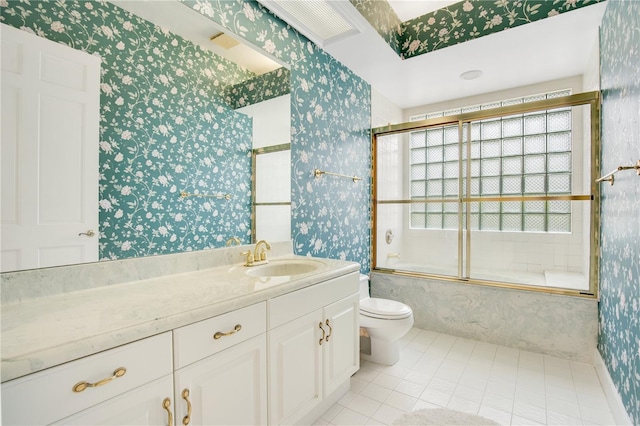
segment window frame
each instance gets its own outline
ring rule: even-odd
[[[573,174],[573,128],[571,108],[558,108],[476,121],[471,124],[471,186],[473,195],[515,196],[548,195],[571,195]],[[458,130],[453,126],[436,126],[409,133],[410,142],[408,146],[409,174],[408,190],[410,198],[420,198],[420,191],[424,196],[445,199],[457,195],[459,174],[458,169]],[[549,201],[542,204],[542,211],[528,211],[525,202],[520,202],[518,211],[506,211],[504,203],[498,203],[498,211],[486,210],[479,203],[472,213],[471,230],[476,231],[540,233],[572,233],[571,206],[561,211],[553,206],[568,201]],[[467,113],[572,95],[572,88],[537,94],[411,116],[409,121]],[[412,205],[409,212],[409,230],[457,230],[459,223],[452,221],[452,213],[447,210],[448,203],[441,203],[439,212],[432,206],[424,206],[415,210],[416,205]],[[554,131],[549,129],[550,117],[559,114],[568,110],[568,129]],[[568,135],[569,141],[568,148],[561,150],[550,150],[549,137],[561,134]],[[550,181],[555,176],[568,176],[568,191],[550,191]],[[527,118],[543,116],[544,131],[527,132]],[[569,155],[567,170],[555,171],[550,169],[550,159]],[[526,173],[527,159],[532,162],[535,157],[543,157],[543,170],[535,173]],[[527,152],[527,141],[543,136],[544,149],[535,152]],[[504,142],[517,140],[520,145],[520,153],[504,154]],[[520,173],[504,173],[505,161],[519,160]],[[505,124],[515,119],[519,120],[519,132],[505,136]],[[485,137],[485,127],[499,121],[498,137]],[[538,191],[527,191],[527,182],[542,177],[542,189]],[[485,174],[485,165],[492,161],[498,164],[497,174]],[[497,142],[499,155],[488,155],[485,151],[491,142]],[[485,186],[490,179],[497,182],[495,193],[485,192]],[[519,191],[504,190],[506,181],[518,182]],[[430,152],[435,152],[439,147],[442,151],[441,160],[430,160]],[[531,219],[543,219],[538,229],[529,224]],[[415,146],[413,140],[414,135],[423,135],[422,142]],[[497,226],[489,226],[484,219],[497,218]],[[564,220],[564,230],[551,219]],[[414,158],[419,157],[424,150],[423,161],[414,162]],[[431,170],[439,170],[441,175],[435,178]],[[518,228],[514,226],[513,218],[519,219]],[[415,178],[420,172],[424,172],[424,178]],[[434,187],[440,189],[438,194],[433,193]],[[434,138],[430,137],[437,132],[441,135]],[[467,154],[462,151],[463,162]],[[472,190],[477,186],[477,194]]]

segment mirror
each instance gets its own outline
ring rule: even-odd
[[[11,3],[3,11],[4,23],[14,27],[30,28],[46,38],[101,57],[99,153],[99,214],[94,236],[77,236],[99,243],[99,260],[107,260],[223,247],[233,237],[245,244],[252,242],[251,164],[254,135],[253,124],[261,120],[255,111],[250,114],[241,110],[265,101],[287,106],[281,109],[262,108],[278,115],[283,128],[290,126],[290,111],[288,107],[289,71],[281,63],[254,47],[238,42],[238,37],[224,33],[209,20],[178,2],[123,1],[102,4],[92,2],[64,5],[51,2],[28,5]],[[21,265],[5,256],[3,239],[3,271],[95,261],[72,252],[71,262],[54,255],[37,265]],[[89,228],[80,228],[73,235],[87,232]],[[22,8],[31,9],[30,15],[21,13]],[[42,17],[48,17],[47,25],[42,26]],[[272,144],[290,143],[279,139]]]

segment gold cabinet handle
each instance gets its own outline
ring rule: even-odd
[[[85,232],[79,233],[78,236],[82,236],[84,235],[88,237],[93,237],[95,235],[95,231],[90,229]]]
[[[221,337],[228,336],[232,335],[238,332],[242,329],[242,326],[240,324],[236,324],[238,325],[235,325],[234,329],[228,332],[216,332],[213,336],[214,339],[220,339]]]
[[[171,411],[171,401],[169,398],[165,398],[162,403],[162,407],[167,411],[168,417],[168,426],[173,426],[173,415]]]
[[[73,392],[79,393],[90,387],[97,387],[102,386],[108,383],[117,378],[124,376],[126,372],[126,368],[121,367],[114,370],[114,371],[112,376],[101,380],[95,383],[91,383],[84,381],[78,383],[73,386]]]
[[[187,415],[183,417],[182,424],[186,426],[189,424],[191,416],[192,408],[191,404],[189,400],[189,395],[190,393],[188,389],[184,389],[182,392],[182,398],[186,401],[187,405]]]
[[[322,336],[319,340],[319,345],[322,345],[326,337],[326,333],[324,328],[323,327],[323,323],[321,322],[319,322],[319,327],[322,331]]]
[[[329,328],[329,334],[328,334],[325,339],[327,343],[328,341],[329,343],[329,339],[332,334],[332,327],[331,327],[329,319],[327,319],[325,323]]]

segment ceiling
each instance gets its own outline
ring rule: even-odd
[[[357,19],[361,33],[324,46],[325,50],[368,82],[380,93],[401,108],[407,108],[583,74],[598,38],[598,29],[607,3],[603,2],[456,45],[405,60],[401,59],[354,8],[349,13],[352,19]],[[390,4],[403,20],[414,13],[419,16],[436,3],[430,1],[390,1]],[[482,76],[474,80],[462,80],[460,74],[470,70],[482,70]]]
[[[111,0],[112,3],[140,17],[172,32],[200,46],[232,61],[259,75],[284,66],[264,52],[242,41],[242,39],[230,33],[224,33],[241,42],[230,48],[226,49],[217,45],[210,40],[212,36],[221,32],[223,28],[201,14],[173,0]]]
[[[407,108],[583,74],[598,38],[598,30],[607,2],[603,2],[456,45],[404,60],[399,57],[348,0],[338,0],[340,11],[354,21],[361,32],[326,45],[325,50],[369,83],[375,89],[400,108]],[[209,38],[219,30],[213,22],[176,1],[143,1],[120,0],[113,3],[135,14],[236,62],[259,74],[282,66],[272,59],[259,54],[245,43],[225,51],[210,43]],[[389,3],[401,20],[405,21],[457,2],[448,0],[390,0]],[[462,80],[459,75],[470,70],[482,70],[482,76],[474,80]]]
[[[443,8],[458,2],[460,0],[388,0],[388,2],[396,14],[403,22],[423,15],[441,8]]]

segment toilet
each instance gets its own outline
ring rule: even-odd
[[[368,336],[370,340],[370,355],[361,350],[361,359],[384,365],[394,365],[399,359],[400,346],[398,341],[412,328],[414,321],[412,309],[403,303],[386,299],[369,297],[369,280],[368,276],[360,274],[360,305],[359,316],[361,331],[361,336]]]

